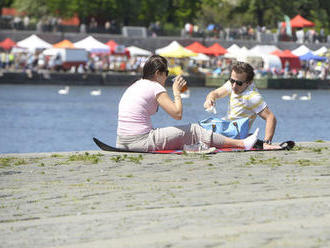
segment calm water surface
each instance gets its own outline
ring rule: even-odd
[[[88,86],[72,86],[68,95],[60,95],[56,92],[63,87],[46,85],[0,85],[0,153],[47,152],[93,150],[97,149],[91,137],[97,137],[109,144],[115,145],[117,122],[117,105],[126,87],[99,87],[102,91],[102,96],[91,96],[88,92],[97,88]],[[279,142],[287,140],[303,141],[330,140],[330,90],[312,90],[312,100],[308,101],[297,100],[293,101],[281,101],[281,95],[291,95],[295,92],[298,96],[307,95],[308,90],[260,90],[271,109],[275,114],[278,120],[274,141]],[[183,100],[184,112],[182,121],[171,119],[162,109],[152,118],[154,127],[162,127],[170,125],[180,125],[201,120],[211,115],[202,108],[207,93],[213,88],[197,88],[191,88],[191,97]],[[226,112],[228,99],[217,100],[217,116],[223,116]],[[258,117],[253,126],[253,130],[257,127],[261,128],[260,138],[263,138],[265,122]]]

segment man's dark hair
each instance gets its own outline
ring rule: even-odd
[[[167,61],[164,57],[157,55],[153,55],[149,57],[145,64],[143,68],[143,73],[142,78],[145,79],[151,79],[157,70],[161,72],[166,72],[168,65]]]
[[[235,62],[232,67],[232,71],[236,71],[235,72],[240,74],[241,73],[246,73],[247,75],[246,81],[249,82],[251,82],[253,79],[255,74],[254,71],[253,67],[249,64],[244,62]]]

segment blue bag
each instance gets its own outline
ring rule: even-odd
[[[212,117],[209,117],[209,118],[199,121],[199,125],[208,130],[212,130],[213,132],[218,133],[230,138],[237,139],[243,139],[247,137],[248,136],[249,128],[249,118],[242,118],[234,121],[230,121]]]

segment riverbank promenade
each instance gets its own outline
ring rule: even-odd
[[[178,155],[131,154],[95,151],[77,152],[21,154],[0,154],[0,233],[1,247],[64,247],[192,247],[330,247],[330,216],[329,212],[330,200],[330,141],[299,142],[292,151],[218,153],[213,155],[202,155],[198,154]]]

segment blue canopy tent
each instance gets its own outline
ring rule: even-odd
[[[312,60],[321,61],[325,61],[328,59],[325,57],[320,56],[316,55],[312,54],[314,53],[309,52],[301,56],[299,56],[300,61],[301,60],[307,61]]]

